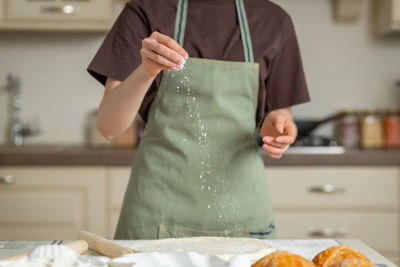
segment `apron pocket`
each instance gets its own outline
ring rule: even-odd
[[[182,227],[162,225],[159,225],[158,234],[158,239],[168,238],[172,238],[195,237],[205,236],[228,237],[249,237],[249,230],[243,229],[244,230],[222,231],[209,231],[199,230]]]

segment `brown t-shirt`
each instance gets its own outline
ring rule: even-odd
[[[258,124],[268,111],[286,107],[305,102],[310,100],[305,79],[297,40],[293,24],[289,16],[282,8],[267,0],[244,0],[253,46],[255,62],[260,64],[259,96],[256,118]],[[88,68],[89,73],[104,85],[108,76],[123,82],[141,63],[140,49],[142,40],[150,35],[154,30],[172,37],[174,32],[177,0],[131,0],[126,5],[114,24]],[[184,43],[183,47],[188,53],[190,57],[235,61],[244,61],[244,55],[236,9],[235,0],[189,0]],[[160,84],[162,73],[155,80],[148,91],[139,110],[141,117],[146,121],[149,108]]]

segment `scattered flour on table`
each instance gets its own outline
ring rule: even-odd
[[[109,257],[100,256],[96,256],[96,257],[84,255],[80,255],[70,248],[66,246],[62,245],[41,245],[33,250],[29,255],[15,261],[9,262],[0,261],[0,267],[106,267],[109,260]]]
[[[7,264],[3,265],[2,266],[0,262],[0,266],[9,267],[78,267],[85,266],[79,264],[76,258],[64,257],[45,257],[36,259],[31,261],[26,257],[17,261]]]
[[[64,246],[50,245],[41,246],[37,248],[28,256],[16,261],[10,262],[0,261],[0,267],[105,267],[109,266],[120,267],[134,266],[141,267],[243,267],[251,267],[251,263],[268,254],[276,250],[269,243],[264,240],[245,238],[201,237],[194,237],[192,238],[166,239],[146,241],[138,244],[131,245],[125,244],[133,249],[136,253],[123,256],[119,258],[112,259],[102,256],[94,256],[73,254],[66,251],[68,248]]]

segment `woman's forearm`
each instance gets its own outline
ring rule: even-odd
[[[163,70],[181,70],[185,61],[188,57],[187,52],[173,39],[166,35],[154,31],[151,36],[142,40],[142,47],[140,51],[142,63],[132,74],[121,83],[114,80],[112,85],[106,84],[106,91],[100,105],[97,116],[96,127],[105,138],[111,139],[117,136],[127,129],[134,119],[144,98],[145,95],[158,73]]]
[[[151,76],[144,68],[141,64],[136,70],[121,83],[111,90],[108,90],[105,94],[100,104],[97,116],[96,124],[97,128],[104,137],[111,140],[126,130],[132,123],[137,113],[146,93],[154,80],[155,76]]]
[[[277,109],[269,112],[268,115],[270,114],[277,113],[275,114],[280,114],[286,118],[288,119],[292,119],[292,116],[291,107],[289,107],[287,108]]]

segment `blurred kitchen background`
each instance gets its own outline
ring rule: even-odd
[[[294,107],[293,113],[300,130],[300,138],[294,147],[281,160],[272,160],[262,153],[276,214],[278,238],[359,238],[395,262],[400,260],[400,140],[400,0],[273,0],[291,15],[296,28],[312,102]],[[136,144],[143,131],[143,124],[138,120],[121,136],[114,141],[106,141],[95,129],[95,113],[105,89],[87,73],[85,69],[98,49],[108,29],[124,5],[124,0],[49,0],[0,0],[0,239],[73,239],[79,230],[86,229],[108,238],[112,238],[122,201]]]

